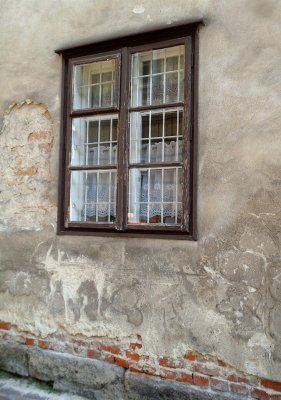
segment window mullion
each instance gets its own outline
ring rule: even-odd
[[[121,53],[121,60],[120,87],[120,107],[118,137],[118,151],[117,174],[117,206],[116,229],[121,231],[125,229],[126,225],[128,181],[128,109],[129,77],[129,59],[127,47],[123,47]]]
[[[190,123],[191,119],[191,66],[192,48],[191,37],[187,37],[185,41],[185,53],[184,74],[185,78],[184,91],[184,98],[185,102],[183,113],[183,169],[182,196],[182,227],[183,231],[189,231],[190,223],[190,211],[191,207],[190,200],[190,193],[191,189],[190,184],[190,179],[188,179],[190,175],[190,143],[191,131],[190,133],[191,125]]]

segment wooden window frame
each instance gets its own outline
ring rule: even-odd
[[[130,237],[151,237],[156,238],[197,240],[196,206],[197,200],[197,159],[198,137],[197,121],[198,109],[198,27],[203,21],[197,21],[191,24],[135,35],[77,47],[57,50],[55,52],[63,55],[62,88],[62,107],[60,153],[60,163],[58,201],[58,224],[57,233],[65,235],[88,235]],[[128,148],[129,138],[129,125],[128,120],[130,112],[158,109],[167,109],[179,106],[183,107],[183,158],[182,162],[183,174],[183,199],[182,203],[183,219],[181,226],[167,224],[163,225],[130,225],[126,224],[127,216],[128,172],[129,168]],[[116,225],[90,222],[68,222],[68,216],[70,189],[70,171],[79,168],[70,166],[70,149],[71,127],[73,117],[82,117],[112,113],[119,113],[117,172]],[[129,107],[131,63],[131,55],[137,52],[165,48],[178,45],[185,45],[185,72],[184,102],[147,106]],[[110,58],[117,58],[116,96],[119,96],[116,107],[91,109],[72,110],[72,101],[73,67],[77,65],[86,64],[94,60],[101,61]],[[156,164],[145,164],[146,168],[161,166],[161,162]],[[85,167],[88,171],[92,168]]]

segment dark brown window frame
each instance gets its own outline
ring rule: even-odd
[[[197,159],[198,137],[197,123],[198,107],[198,27],[203,21],[197,21],[190,24],[145,33],[67,49],[56,50],[56,54],[62,54],[63,58],[62,85],[62,108],[60,154],[60,161],[58,211],[58,224],[57,233],[67,235],[90,235],[128,237],[144,237],[197,240],[196,206],[197,200]],[[131,53],[168,47],[176,45],[184,45],[186,54],[185,73],[184,103],[165,104],[164,108],[174,107],[180,105],[184,107],[183,152],[187,156],[183,158],[183,192],[183,222],[180,228],[168,224],[164,226],[146,225],[126,226],[128,172],[129,168],[128,157],[128,116],[130,111],[158,108],[163,108],[163,104],[155,106],[128,107]],[[69,161],[70,153],[70,142],[71,122],[73,117],[81,117],[105,113],[119,113],[119,119],[117,175],[117,204],[116,227],[105,223],[101,225],[91,222],[67,222],[70,187],[69,176],[71,168]],[[92,109],[72,110],[72,73],[74,65],[87,63],[93,60],[101,60],[115,57],[119,65],[117,69],[120,79],[116,79],[120,106],[104,109]],[[151,164],[145,166],[151,167]]]

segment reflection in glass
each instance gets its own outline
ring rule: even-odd
[[[73,109],[95,108],[104,107],[111,107],[115,105],[116,92],[115,78],[116,62],[115,58],[110,60],[88,63],[89,64],[78,65],[74,67],[73,105]]]
[[[139,169],[135,168],[130,170],[129,185],[129,201],[128,224],[173,224],[177,225],[181,223],[181,202],[182,180],[182,167],[166,167],[164,168],[141,168]]]
[[[133,55],[132,63],[131,104],[133,107],[158,104],[179,102],[183,101],[184,75],[183,76],[184,62],[184,45],[137,53]]]
[[[113,223],[116,218],[116,171],[112,170],[108,171],[101,171],[74,171],[71,173],[70,204],[70,221],[89,221],[96,222]]]
[[[130,163],[179,162],[182,160],[182,137],[183,129],[182,108],[179,107],[175,109],[139,112],[135,112],[131,113],[130,126]]]
[[[86,165],[97,165],[116,164],[117,160],[117,115],[107,115],[105,116],[101,116],[77,118],[73,119],[72,130],[72,142],[71,165],[81,166]]]

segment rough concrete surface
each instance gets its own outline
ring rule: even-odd
[[[190,350],[212,354],[243,371],[280,380],[281,338],[281,265],[280,260],[281,126],[281,41],[281,2],[277,0],[230,0],[118,1],[105,0],[101,2],[65,0],[30,1],[1,0],[0,71],[1,80],[0,107],[1,132],[0,185],[0,320],[10,322],[16,331],[43,337],[55,334],[125,338],[137,334],[143,337],[143,349],[153,357],[164,355],[174,357]],[[55,234],[58,175],[60,108],[61,58],[53,52],[57,49],[191,21],[202,17],[206,22],[199,32],[199,158],[198,221],[199,240],[195,242],[169,240],[125,239],[90,237],[59,237]]]

